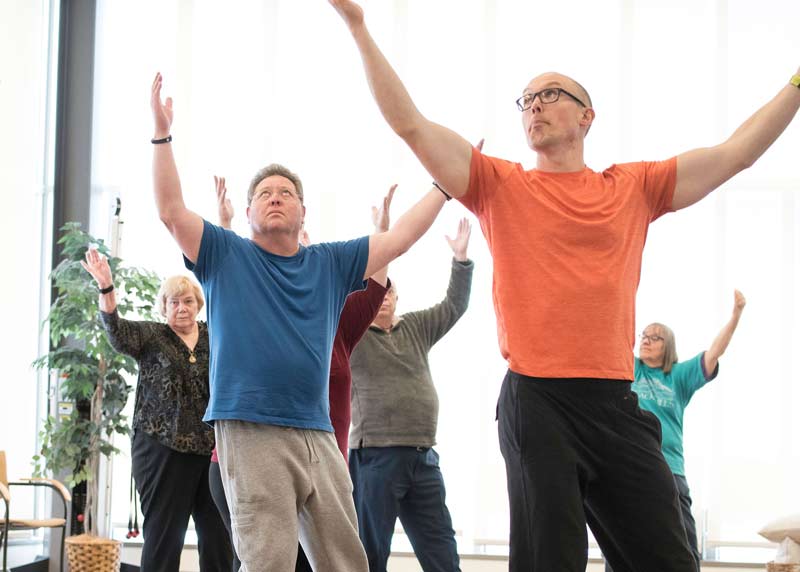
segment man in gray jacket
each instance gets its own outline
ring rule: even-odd
[[[428,352],[455,324],[467,309],[474,265],[466,256],[471,227],[466,219],[461,219],[456,238],[447,240],[454,253],[450,281],[445,299],[431,308],[396,316],[397,293],[394,284],[387,293],[379,313],[351,356],[352,384],[351,398],[353,427],[349,439],[349,464],[359,525],[359,533],[368,557],[370,572],[385,572],[396,520],[398,515],[424,571],[459,572],[459,561],[450,514],[445,503],[445,488],[438,462],[439,457],[434,449],[438,417],[438,399],[429,368]]]

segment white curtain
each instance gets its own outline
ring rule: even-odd
[[[3,267],[0,283],[0,311],[4,324],[0,331],[0,357],[4,371],[0,378],[0,450],[6,450],[9,479],[32,475],[31,456],[36,449],[38,417],[44,414],[47,376],[33,371],[30,363],[48,348],[46,329],[42,336],[41,319],[46,315],[50,292],[46,278],[49,271],[52,207],[53,129],[52,115],[55,92],[54,71],[57,29],[51,28],[59,5],[49,0],[3,0],[0,4],[0,163],[0,194],[3,206],[0,210],[0,239]],[[15,492],[13,514],[33,514],[35,509],[32,494]]]
[[[226,175],[236,211],[234,228],[246,234],[245,191],[252,173],[269,162],[282,162],[300,174],[306,187],[307,225],[314,241],[349,238],[370,232],[369,209],[393,182],[400,183],[392,214],[397,217],[427,189],[431,179],[383,121],[369,93],[355,46],[342,22],[325,0],[220,2],[160,1],[100,2],[97,40],[93,179],[95,232],[103,234],[113,197],[122,198],[125,224],[122,253],[128,263],[150,267],[163,275],[184,272],[179,251],[158,220],[152,200],[149,89],[156,70],[165,75],[165,94],[175,98],[174,144],[187,205],[213,221],[216,216],[212,174]],[[784,85],[800,64],[799,3],[780,0],[676,0],[669,3],[644,1],[376,0],[364,2],[371,31],[425,114],[474,141],[486,137],[485,152],[533,165],[513,102],[531,77],[553,69],[572,75],[591,92],[598,117],[587,140],[587,165],[600,171],[614,162],[666,158],[689,149],[719,143]],[[697,395],[687,411],[685,426],[687,470],[698,520],[706,524],[708,541],[752,542],[764,522],[798,508],[796,477],[800,468],[800,416],[793,415],[797,398],[798,304],[794,301],[800,284],[799,179],[800,121],[796,121],[758,164],[688,211],[666,216],[651,227],[638,297],[637,325],[663,320],[677,332],[679,355],[685,359],[707,348],[731,312],[734,287],[749,298],[744,316],[715,381]],[[498,448],[493,411],[505,366],[498,353],[490,294],[491,277],[488,251],[476,224],[469,254],[477,263],[470,309],[456,328],[433,350],[431,361],[441,400],[438,442],[451,510],[464,550],[475,541],[508,539],[508,515],[504,468]],[[400,312],[426,307],[444,296],[451,254],[443,238],[467,212],[455,202],[448,205],[431,231],[389,270],[400,291]],[[127,522],[127,457],[121,457],[115,470],[114,521]]]

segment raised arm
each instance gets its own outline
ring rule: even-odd
[[[741,171],[752,166],[780,135],[794,118],[800,106],[800,89],[794,85],[788,84],[770,101],[748,119],[723,143],[714,147],[697,149],[679,155],[677,162],[677,180],[672,206],[676,210],[689,206],[700,200],[726,181]]]
[[[734,290],[734,306],[732,316],[716,337],[708,350],[704,353],[704,362],[705,370],[709,376],[716,368],[720,357],[726,350],[733,336],[746,303],[745,297],[740,291]]]
[[[472,146],[469,142],[454,132],[425,118],[416,107],[400,79],[380,50],[367,29],[362,8],[351,0],[329,0],[345,22],[354,38],[362,59],[368,83],[381,112],[390,127],[404,140],[431,175],[451,196],[460,197],[468,190]]]
[[[225,177],[219,177],[215,175],[214,177],[217,200],[219,225],[226,229],[231,229],[231,222],[234,215],[234,211],[230,200],[227,196],[226,182]]]
[[[369,277],[405,252],[429,229],[442,207],[445,201],[444,195],[437,189],[433,188],[419,201],[398,219],[396,223],[386,232],[370,235],[369,240],[369,256],[364,278]]]
[[[387,194],[383,199],[381,207],[372,207],[372,219],[376,234],[387,232],[390,227],[390,207],[397,184],[393,184],[390,188]],[[371,278],[376,282],[382,286],[386,286],[388,275],[388,264],[375,271]]]
[[[171,142],[154,143],[153,164],[153,181],[156,204],[160,218],[174,238],[185,256],[192,262],[197,261],[203,229],[203,221],[201,217],[186,207],[183,200],[181,187]],[[165,103],[161,101],[162,75],[157,73],[152,85],[151,96],[151,105],[154,121],[154,142],[169,139],[173,115],[172,98],[167,98]]]
[[[455,238],[445,237],[453,253],[453,258],[450,262],[451,272],[446,294],[443,300],[437,304],[424,310],[410,313],[405,315],[412,327],[417,327],[420,337],[427,340],[428,347],[432,347],[436,343],[448,332],[449,332],[468,309],[474,267],[474,263],[467,258],[467,250],[471,232],[471,226],[466,218],[462,218],[459,223]]]
[[[99,290],[101,290],[99,300],[99,306],[100,310],[106,313],[111,313],[115,310],[117,306],[112,274],[107,258],[99,253],[95,248],[88,248],[85,254],[85,260],[80,261],[82,266],[95,280]]]

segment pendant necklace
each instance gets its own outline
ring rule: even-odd
[[[189,363],[193,363],[192,364],[196,363],[197,360],[195,354],[193,350],[190,350],[190,354],[188,359]]]

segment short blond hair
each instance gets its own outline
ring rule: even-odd
[[[159,311],[162,316],[166,316],[166,302],[168,298],[174,297],[178,297],[188,292],[192,293],[197,301],[198,305],[198,311],[202,309],[204,305],[204,299],[202,291],[200,287],[197,283],[186,276],[182,275],[178,275],[167,278],[162,283],[158,295],[157,300]]]

